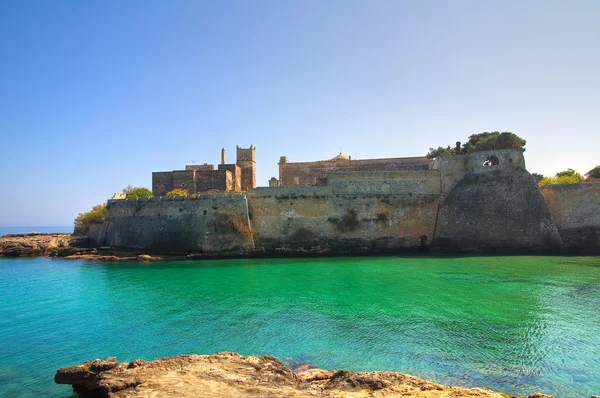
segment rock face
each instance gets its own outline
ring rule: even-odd
[[[494,392],[484,388],[449,387],[427,381],[417,377],[395,372],[370,372],[328,371],[302,366],[295,372],[284,366],[277,358],[270,356],[244,356],[227,352],[213,355],[184,355],[151,361],[135,360],[129,363],[120,363],[114,358],[90,361],[57,371],[55,382],[61,384],[71,384],[74,390],[82,396],[117,397],[315,397],[419,397],[427,398],[444,397],[475,397],[504,398],[512,396]]]
[[[62,256],[72,254],[70,246],[71,234],[65,233],[30,233],[28,234],[11,234],[0,237],[0,256],[14,257],[21,256]]]
[[[550,185],[542,187],[541,191],[552,215],[562,239],[565,249],[577,253],[598,253],[600,249],[600,182],[587,182],[589,183]]]

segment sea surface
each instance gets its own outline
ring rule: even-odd
[[[357,371],[389,370],[410,373],[444,384],[488,387],[502,392],[525,395],[538,390],[559,397],[587,397],[600,393],[600,257],[515,256],[497,257],[390,257],[216,260],[146,263],[119,263],[41,258],[27,259],[0,259],[0,397],[69,397],[70,387],[53,384],[55,370],[87,360],[115,356],[120,360],[147,359],[186,353],[204,354],[234,350],[242,354],[273,354],[290,366],[307,363],[326,369],[347,369]]]

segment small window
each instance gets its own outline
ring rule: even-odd
[[[207,215],[207,210],[204,210],[203,213],[203,215]]]
[[[494,166],[499,165],[499,158],[493,155],[489,155],[489,157],[488,155],[483,163],[483,166]]]

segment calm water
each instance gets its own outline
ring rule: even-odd
[[[600,257],[531,257],[402,257],[167,262],[143,264],[37,259],[0,259],[0,396],[69,396],[71,387],[53,385],[54,370],[89,359],[116,356],[121,360],[146,359],[183,353],[212,353],[225,350],[249,354],[272,354],[293,365],[304,361],[325,369],[376,370],[395,370],[414,374],[442,383],[472,386],[483,385],[505,392],[522,395],[538,390],[560,397],[586,397],[600,393]]]

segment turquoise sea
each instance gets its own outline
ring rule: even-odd
[[[249,354],[273,354],[291,366],[306,362],[325,369],[348,369],[357,371],[392,370],[410,373],[445,384],[487,387],[516,395],[540,391],[559,397],[587,397],[600,393],[600,257],[446,257],[426,256],[301,259],[271,259],[129,263],[48,259],[0,259],[0,397],[69,397],[70,387],[53,384],[55,369],[90,359],[117,356],[119,360],[147,359],[184,353],[213,353],[226,350]]]

